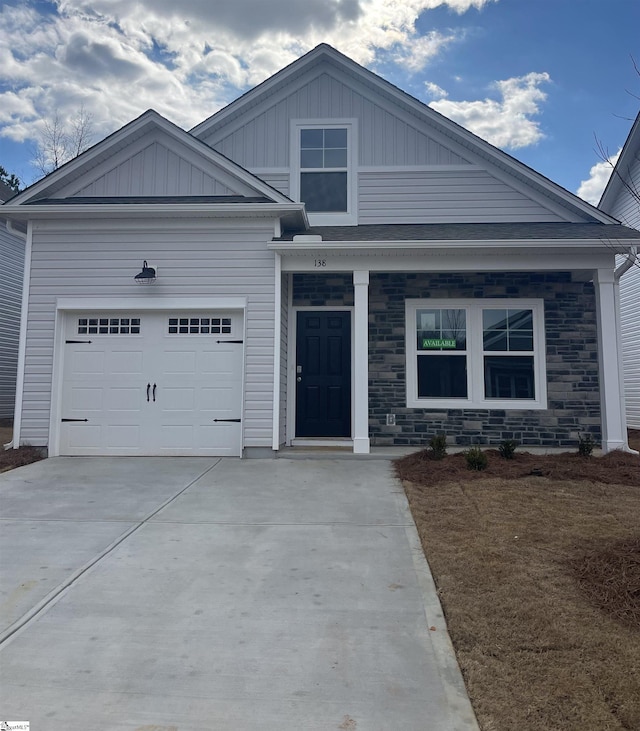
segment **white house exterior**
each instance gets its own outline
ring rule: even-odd
[[[27,230],[27,280],[14,440],[48,447],[49,454],[267,455],[289,445],[347,444],[357,453],[368,453],[373,445],[422,445],[438,432],[457,444],[494,444],[511,437],[526,445],[575,447],[580,434],[589,433],[608,450],[627,445],[615,319],[615,256],[608,242],[615,239],[624,252],[640,242],[640,234],[576,197],[323,44],[187,133],[151,110],[19,195],[3,213]],[[154,283],[142,285],[133,280],[144,264],[158,275]]]
[[[22,282],[23,278],[25,238],[10,227],[0,211],[0,419],[12,419],[14,412],[18,358]],[[14,192],[0,181],[0,205],[14,196]]]
[[[621,331],[627,420],[629,426],[640,430],[640,260],[636,258],[635,264],[628,269],[620,279],[620,327]],[[636,118],[598,207],[613,216],[627,226],[640,229],[640,113]],[[624,266],[625,257],[619,257],[619,265]]]

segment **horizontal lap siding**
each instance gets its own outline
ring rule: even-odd
[[[498,222],[525,221],[562,221],[557,215],[481,170],[457,170],[447,171],[416,170],[361,172],[359,176],[359,224],[396,223]]]
[[[8,233],[3,222],[0,222],[0,418],[12,418],[14,410],[20,323],[21,298],[24,263],[24,241]]]
[[[628,426],[639,429],[640,425],[640,268],[634,267],[622,277],[620,291],[621,327],[623,349],[623,359],[625,379],[625,392]]]
[[[136,227],[96,221],[85,233],[69,226],[40,225],[34,229],[24,397],[22,439],[37,445],[46,445],[48,437],[56,297],[141,297],[209,297],[246,296],[248,300],[246,319],[244,446],[272,446],[274,302],[274,259],[265,244],[273,235],[273,227],[262,223],[254,226],[232,220],[222,229],[200,221],[182,223],[148,221]],[[158,266],[158,283],[143,289],[132,280],[140,269],[143,258]]]

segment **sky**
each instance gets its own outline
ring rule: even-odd
[[[614,160],[625,140],[640,105],[640,57],[640,0],[180,0],[0,0],[0,165],[29,185],[41,175],[33,164],[37,142],[45,122],[74,120],[81,110],[91,117],[95,143],[151,107],[187,130],[323,41],[564,187],[597,204],[611,167],[601,160],[602,149]]]

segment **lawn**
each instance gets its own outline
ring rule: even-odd
[[[497,451],[489,452],[489,467],[483,472],[469,472],[463,455],[449,455],[435,462],[426,450],[396,461],[442,603],[449,631],[482,731],[599,731],[640,729],[640,457],[619,453],[594,458],[576,455],[532,456],[517,451],[514,460],[504,460]],[[640,433],[632,434],[636,449]]]

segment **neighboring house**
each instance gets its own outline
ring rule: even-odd
[[[625,387],[627,422],[630,427],[640,429],[640,259],[636,258],[635,262],[620,279],[620,325],[622,344]],[[599,208],[617,219],[627,226],[640,229],[640,112],[633,125],[599,204]],[[620,257],[618,261],[621,267],[626,258]]]
[[[442,432],[455,444],[497,444],[510,437],[526,445],[576,448],[579,434],[588,433],[607,450],[626,446],[615,324],[614,256],[607,242],[614,238],[624,249],[640,243],[640,235],[444,117],[326,45],[321,45],[187,133],[150,110],[16,197],[4,214],[27,226],[28,314],[23,340],[24,374],[14,440],[48,447],[50,454],[267,455],[286,445],[345,444],[364,454],[374,445],[423,445]]]
[[[13,232],[3,217],[0,208],[0,419],[12,419],[14,414],[20,326],[21,299],[23,276],[25,243],[24,236]],[[0,205],[15,195],[14,191],[0,180]]]

